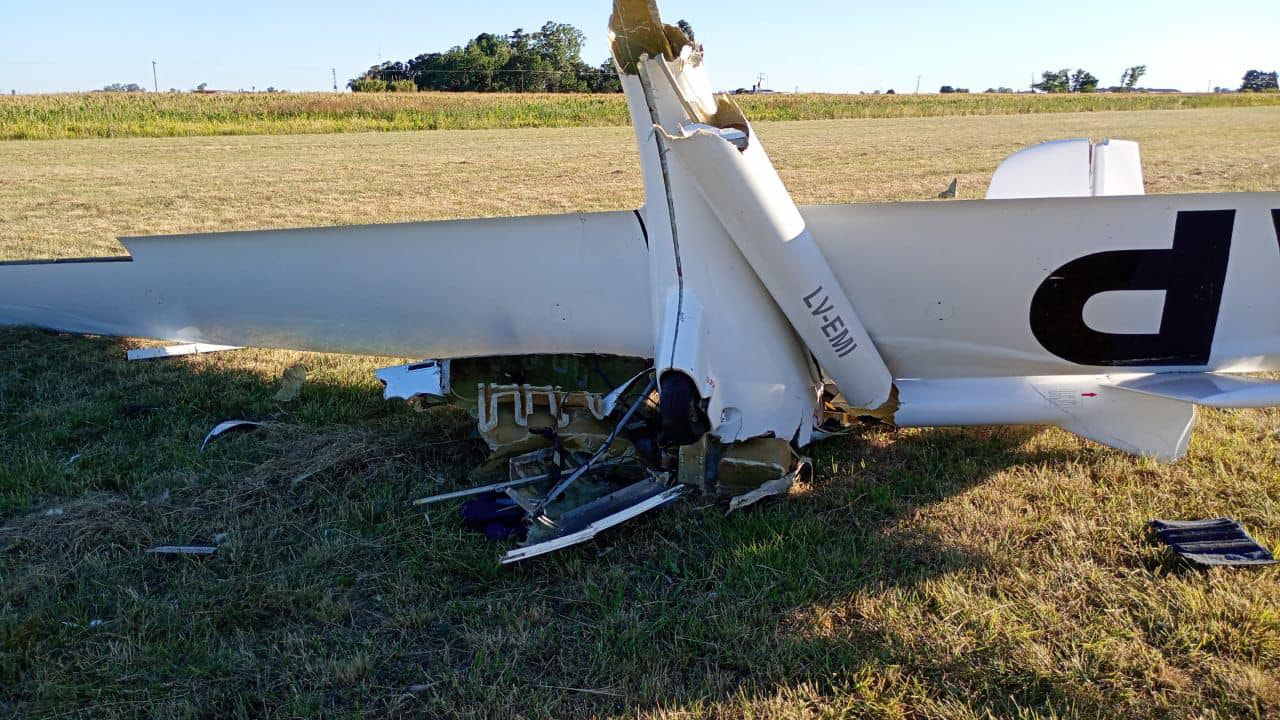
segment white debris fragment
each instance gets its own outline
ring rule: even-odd
[[[400,399],[408,401],[423,396],[442,399],[448,395],[451,390],[450,366],[449,361],[440,361],[430,360],[417,363],[386,368],[377,371],[375,375],[385,386],[384,399]]]
[[[628,507],[616,513],[600,519],[579,531],[558,537],[541,543],[515,549],[506,554],[501,561],[503,565],[516,563],[590,541],[603,531],[620,525],[638,516],[667,504],[679,498],[686,490],[686,486],[676,486]]]
[[[161,555],[188,556],[211,556],[217,553],[218,548],[211,546],[160,546],[148,551],[150,554]]]
[[[130,362],[223,352],[243,349],[242,347],[195,343],[155,348],[134,349],[127,352],[127,358]]]
[[[201,444],[201,451],[205,450],[211,441],[229,432],[236,430],[242,430],[257,429],[262,427],[266,424],[260,422],[243,420],[235,420],[221,423],[211,430]]]
[[[785,476],[766,483],[751,492],[732,498],[726,516],[730,515],[735,512],[754,505],[767,498],[790,494],[796,483],[803,478],[810,478],[812,473],[812,466],[808,459],[800,458],[794,470]]]
[[[792,474],[767,483],[753,491],[737,497],[732,498],[726,516],[737,511],[753,505],[767,498],[790,493],[796,478],[796,474]]]

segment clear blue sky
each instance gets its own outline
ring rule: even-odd
[[[707,48],[714,84],[722,89],[751,85],[757,73],[767,73],[772,89],[809,91],[914,90],[917,75],[923,75],[922,90],[935,91],[944,83],[981,90],[994,85],[1026,89],[1033,74],[1048,68],[1085,67],[1107,84],[1117,84],[1124,68],[1135,63],[1151,66],[1143,85],[1201,91],[1212,84],[1236,87],[1248,68],[1272,70],[1280,66],[1280,2],[1269,0],[1088,1],[1026,4],[1009,0],[968,3],[908,0],[874,3],[807,0],[711,2],[660,0],[665,20],[688,19]],[[608,57],[604,28],[611,3],[607,0],[340,3],[329,0],[225,0],[197,4],[171,0],[25,2],[5,0],[0,4],[0,93],[88,90],[118,82],[152,86],[151,61],[158,60],[160,88],[190,89],[202,81],[217,89],[281,87],[292,90],[331,90],[330,68],[337,68],[340,86],[381,58],[403,60],[425,51],[443,50],[482,32],[534,31],[549,19],[574,24],[589,36],[585,59],[595,64]]]

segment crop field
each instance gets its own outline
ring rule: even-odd
[[[285,94],[231,93],[212,95],[182,94],[123,94],[101,93],[11,97],[0,96],[0,139],[54,139],[322,133],[456,129],[494,129],[621,126],[631,122],[622,95],[425,93],[401,94],[340,94],[318,93]],[[749,116],[758,121],[780,121],[922,117],[1280,106],[1278,93],[1256,94],[1132,94],[1038,95],[1014,94],[894,95],[780,94],[735,96]]]
[[[453,507],[414,513],[411,499],[464,486],[481,449],[462,416],[384,401],[372,371],[401,360],[250,350],[152,363],[125,363],[124,351],[153,342],[0,330],[0,718],[568,717],[681,718],[1270,718],[1280,716],[1280,570],[1188,570],[1146,539],[1149,519],[1236,516],[1268,547],[1280,547],[1280,411],[1205,412],[1188,458],[1169,467],[1138,460],[1053,429],[872,430],[812,447],[817,473],[792,496],[731,517],[698,501],[673,506],[576,549],[517,568],[496,565],[504,547],[464,531]],[[642,199],[630,129],[586,128],[0,142],[0,259],[119,254],[115,236],[630,208]],[[1280,190],[1280,107],[763,122],[759,133],[799,203],[930,200],[958,177],[961,198],[980,197],[999,160],[1027,144],[1059,136],[1139,139],[1150,192]],[[201,454],[200,439],[222,419],[269,418],[265,432],[224,438]],[[155,545],[213,543],[221,547],[214,558],[173,560],[146,554]],[[297,402],[275,401],[284,370],[300,362],[309,375]]]

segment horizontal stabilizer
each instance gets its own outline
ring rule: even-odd
[[[1173,462],[1185,455],[1195,424],[1195,406],[1189,401],[1120,390],[1108,376],[1043,376],[1035,377],[978,378],[898,381],[900,406],[893,422],[902,427],[985,425],[1051,425],[1114,448],[1163,462]]]
[[[1280,406],[1280,382],[1250,377],[1239,377],[1208,373],[1150,375],[1117,383],[1114,387],[1150,396],[1170,399],[1219,409],[1242,408],[1263,408]]]
[[[1129,453],[1154,459],[1161,462],[1174,462],[1185,456],[1194,430],[1196,418],[1195,406],[1187,402],[1155,396],[1120,392],[1103,387],[1087,413],[1073,413],[1070,418],[1059,423],[1059,427],[1080,436]]]

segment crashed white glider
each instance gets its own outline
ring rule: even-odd
[[[708,491],[751,500],[789,486],[800,448],[852,422],[870,419],[900,427],[1003,424],[1051,425],[1132,453],[1172,462],[1185,454],[1198,405],[1233,408],[1280,405],[1280,383],[1231,376],[1280,368],[1280,193],[1144,196],[1138,146],[1124,141],[1047,143],[1016,154],[999,167],[985,201],[796,207],[751,125],[730,99],[712,94],[701,46],[662,21],[649,0],[616,0],[610,25],[613,50],[635,127],[646,191],[646,206],[634,212],[131,239],[125,260],[10,264],[0,268],[0,325],[31,325],[71,332],[148,337],[198,343],[424,357],[433,361],[383,372],[391,396],[450,399],[471,408],[494,455],[489,474],[528,529],[528,546],[510,556],[513,561],[555,550],[676,498],[670,475]],[[630,461],[641,469],[623,489],[601,485],[600,469],[616,470]]]

